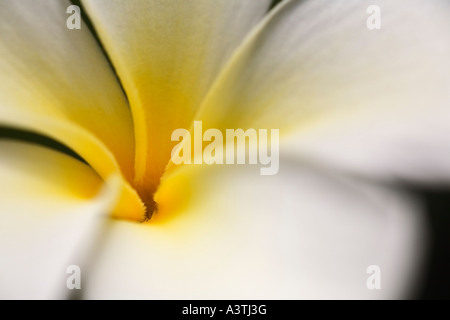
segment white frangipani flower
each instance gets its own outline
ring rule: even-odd
[[[448,58],[450,54],[450,7],[448,1],[336,0],[284,1],[268,13],[270,0],[87,0],[81,1],[102,43],[102,49],[84,24],[80,31],[66,29],[68,0],[0,0],[0,126],[34,132],[55,139],[77,153],[86,163],[55,150],[25,142],[0,140],[0,296],[4,298],[65,298],[71,293],[66,287],[67,266],[79,264],[83,273],[82,298],[199,298],[203,299],[394,298],[408,297],[420,268],[426,240],[426,226],[419,202],[396,187],[397,180],[418,183],[448,182],[450,171],[450,76]],[[277,176],[260,176],[256,166],[187,165],[177,166],[170,163],[172,130],[190,127],[195,119],[210,128],[280,128],[280,169]],[[366,8],[374,3],[382,9],[381,30],[366,29]],[[382,272],[382,290],[369,290],[366,285],[369,265],[378,265]],[[157,208],[158,212],[146,223],[138,222]]]

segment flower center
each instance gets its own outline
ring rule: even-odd
[[[152,188],[145,188],[145,185],[137,185],[135,187],[138,194],[145,207],[145,216],[143,217],[142,222],[145,222],[150,220],[153,216],[155,214],[158,212],[158,205],[154,199],[154,194],[156,191],[156,187]]]

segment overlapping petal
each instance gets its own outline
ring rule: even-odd
[[[121,171],[128,181],[133,181],[134,146],[133,127],[130,111],[119,84],[103,53],[86,26],[82,23],[81,30],[69,30],[65,24],[70,15],[65,12],[71,3],[65,0],[24,0],[22,1],[1,1],[0,6],[0,102],[0,125],[4,125],[23,128],[45,134],[67,145],[84,158],[105,178],[113,171]]]
[[[243,1],[229,0],[211,1],[207,0],[187,1],[165,0],[141,0],[119,1],[88,0],[83,2],[116,69],[129,98],[134,117],[137,147],[136,152],[136,179],[142,194],[147,193],[150,198],[169,159],[172,146],[171,134],[174,129],[189,127],[193,116],[200,105],[211,84],[233,51],[265,13],[270,3],[268,0],[247,0]]]
[[[448,37],[450,5],[446,0],[425,1],[415,0],[401,1],[377,0],[373,1],[347,0],[309,0],[305,1],[287,1],[268,17],[238,51],[214,85],[196,119],[203,120],[206,127],[232,128],[280,128],[280,133],[286,142],[280,150],[356,173],[391,179],[395,178],[426,182],[442,180],[447,181],[450,176],[449,158],[450,154],[450,76],[448,65],[450,42]],[[373,12],[366,9],[371,5],[378,5],[381,11],[381,30],[368,30],[366,23]]]
[[[423,221],[419,208],[412,200],[392,189],[387,189],[324,172],[283,159],[284,165],[277,176],[258,176],[258,168],[229,166],[189,166],[164,179],[156,196],[161,209],[147,226],[118,221],[112,227],[108,244],[102,251],[90,282],[87,298],[213,299],[384,298],[404,297],[413,292],[408,286],[420,268],[421,255],[424,247]],[[382,290],[369,290],[366,284],[368,276],[367,267],[375,264],[381,268]]]
[[[69,265],[76,265],[82,268],[86,266],[87,253],[94,248],[105,222],[117,202],[120,190],[120,177],[108,179],[108,185],[103,186],[103,180],[88,166],[69,156],[45,148],[24,143],[0,141],[0,223],[1,227],[0,240],[0,274],[1,298],[35,299],[68,297],[70,293],[66,285],[66,280],[70,275],[66,273]]]

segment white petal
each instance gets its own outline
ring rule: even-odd
[[[71,15],[66,12],[72,2],[65,0],[21,0],[21,1],[0,1],[0,93],[0,125],[18,127],[47,135],[67,145],[79,154],[105,178],[119,167],[129,182],[133,179],[134,147],[133,127],[130,110],[116,78],[104,55],[85,24],[81,24],[81,30],[69,30],[66,25],[66,21]]]
[[[327,298],[399,298],[407,296],[419,269],[424,242],[424,227],[421,213],[415,202],[394,190],[345,179],[295,165],[285,160],[278,176],[259,176],[257,168],[229,166],[209,167],[205,166],[185,167],[164,180],[156,197],[161,209],[149,224],[141,225],[123,222],[114,222],[108,244],[102,251],[88,287],[88,298],[212,299],[272,299]],[[369,290],[365,284],[369,276],[366,272],[369,265],[378,265],[381,269],[381,290]]]
[[[205,127],[235,128],[240,127],[267,128],[280,128],[280,134],[288,140],[281,150],[359,173],[390,179],[397,178],[423,181],[450,180],[450,104],[450,74],[449,70],[450,42],[448,35],[450,28],[450,7],[447,0],[420,1],[360,0],[312,0],[287,2],[261,24],[259,28],[238,52],[217,81],[197,119],[203,119]],[[378,5],[381,10],[381,30],[369,30],[365,24],[371,15],[366,12],[369,5]]]
[[[65,272],[70,265],[79,265],[84,276],[86,262],[105,221],[105,217],[116,203],[120,188],[119,179],[109,180],[108,184],[98,192],[103,183],[99,176],[88,166],[66,155],[40,147],[26,144],[0,141],[0,270],[0,298],[5,299],[33,299],[66,298],[71,294],[66,285],[66,280],[70,275]]]
[[[270,0],[200,0],[190,1],[168,0],[130,0],[124,1],[112,0],[85,0],[83,2],[116,69],[129,99],[134,118],[136,135],[136,180],[151,193],[157,185],[166,165],[170,158],[172,130],[189,127],[193,117],[213,81],[234,50],[247,34],[250,29],[261,19],[270,4]]]

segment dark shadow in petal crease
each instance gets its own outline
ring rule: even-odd
[[[272,2],[270,6],[270,7],[269,11],[270,10],[280,3],[281,2],[284,0],[272,0]]]
[[[86,11],[81,1],[82,0],[70,0],[73,5],[76,5],[80,7],[81,14],[84,24],[89,30],[98,44],[107,61],[114,73],[122,91],[125,96],[128,102],[128,98],[125,91],[121,81],[117,73],[114,65],[108,54],[108,53],[100,39],[97,32]],[[83,24],[82,27],[83,29]]]
[[[23,142],[28,143],[40,145],[63,153],[73,157],[74,158],[85,163],[87,162],[70,148],[63,144],[46,136],[36,133],[32,132],[9,127],[0,127],[0,140],[8,139],[9,140],[14,140]]]

